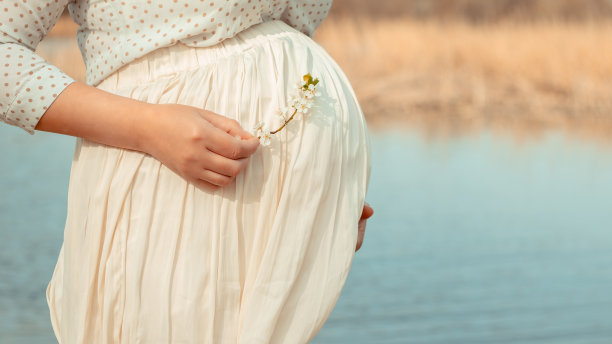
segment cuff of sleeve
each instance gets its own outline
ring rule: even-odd
[[[23,129],[31,135],[35,133],[34,129],[40,119],[46,111],[64,89],[75,80],[55,66],[48,63],[40,63],[40,67],[35,69],[30,69],[27,73],[29,74],[26,80],[13,100],[12,104],[8,107],[5,119],[7,123],[17,126]]]

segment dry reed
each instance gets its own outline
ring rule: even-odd
[[[405,18],[381,20],[362,19],[356,20],[345,17],[337,17],[323,23],[316,35],[316,40],[327,49],[349,76],[370,122],[374,124],[395,124],[399,121],[425,126],[429,130],[465,130],[484,127],[515,128],[538,130],[551,127],[561,127],[576,132],[612,138],[612,24],[589,22],[578,23],[545,21],[529,23],[510,22],[480,25],[470,24],[463,21],[417,21]]]

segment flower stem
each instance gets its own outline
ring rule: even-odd
[[[297,112],[297,110],[296,108],[290,118],[286,121],[285,122],[280,128],[276,130],[271,132],[271,134],[275,134],[284,128],[287,124],[288,123],[292,120]]]
[[[295,108],[293,113],[288,120],[286,120],[282,126],[276,130],[269,133],[271,134],[275,134],[282,130],[294,117],[297,112],[297,108]],[[256,137],[258,138],[258,139],[262,137],[260,136]]]

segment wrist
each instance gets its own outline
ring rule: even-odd
[[[152,154],[152,146],[154,134],[156,130],[158,116],[156,116],[156,112],[158,112],[156,104],[142,102],[139,105],[139,109],[137,110],[140,114],[133,125],[134,133],[134,141],[135,149],[148,154]]]

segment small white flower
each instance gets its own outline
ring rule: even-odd
[[[305,99],[302,99],[296,106],[298,112],[305,113],[307,113],[310,108],[311,108],[312,104],[312,102]]]
[[[315,85],[311,84],[310,83],[307,90],[302,90],[302,96],[307,99],[312,99],[316,96],[320,96],[320,92],[317,91],[317,87]]]
[[[256,133],[257,133],[263,129],[265,125],[265,122],[262,121],[260,122],[253,127],[253,131]]]
[[[280,109],[278,113],[279,117],[282,119],[283,123],[289,120],[289,118],[293,115],[294,109],[295,108],[289,107],[285,107],[281,109]]]
[[[315,92],[312,90],[306,90],[308,91],[304,91],[304,97],[307,99],[313,99],[315,95]]]
[[[301,91],[296,91],[298,92],[293,93],[290,98],[290,106],[291,106],[304,97]]]
[[[259,136],[260,144],[264,146],[268,146],[270,144],[271,140],[271,133],[269,129],[264,127],[259,133]]]

